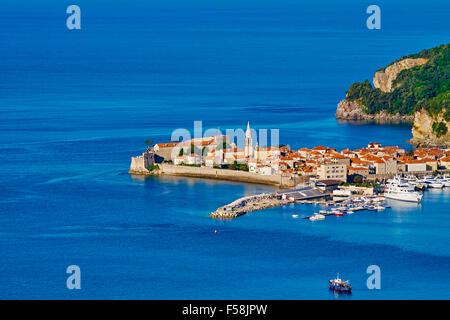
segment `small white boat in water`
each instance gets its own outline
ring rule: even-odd
[[[298,218],[300,216],[296,214],[293,214],[292,217],[294,218]]]
[[[321,214],[316,213],[308,219],[312,220],[310,221],[324,220],[325,218],[325,216]]]

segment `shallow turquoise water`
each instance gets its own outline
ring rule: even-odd
[[[449,234],[449,190],[426,192],[421,206],[393,203],[391,209],[381,213],[363,212],[341,218],[330,217],[318,223],[291,218],[292,213],[309,214],[320,208],[308,205],[270,209],[227,222],[209,219],[208,212],[243,195],[273,190],[265,186],[182,178],[140,178],[127,175],[130,157],[140,153],[148,136],[167,141],[174,128],[192,129],[193,120],[203,120],[204,127],[242,128],[249,119],[255,128],[279,128],[281,141],[296,148],[320,145],[357,148],[373,141],[409,148],[410,129],[408,125],[354,125],[336,122],[333,115],[337,103],[353,81],[370,78],[376,69],[405,54],[448,42],[449,27],[443,3],[424,7],[413,2],[401,11],[398,4],[384,4],[383,29],[376,34],[364,29],[365,8],[352,2],[340,6],[320,5],[281,8],[253,7],[180,6],[176,8],[127,6],[127,10],[112,11],[124,4],[117,1],[107,8],[80,1],[85,18],[82,32],[72,33],[61,27],[60,8],[46,2],[25,12],[10,0],[1,3],[0,36],[3,41],[0,53],[0,256],[0,298],[102,298],[315,299],[416,299],[431,298],[448,299],[450,257]],[[327,290],[327,281],[338,272],[354,284],[353,296],[335,296]],[[67,291],[65,269],[70,264],[78,264],[82,271],[82,291]],[[382,290],[366,289],[366,267],[373,264],[381,266]]]

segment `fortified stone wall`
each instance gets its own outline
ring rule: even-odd
[[[309,181],[309,177],[306,177],[289,174],[263,175],[243,171],[202,167],[196,167],[176,165],[164,163],[158,164],[160,169],[152,171],[153,172],[148,171],[145,165],[145,159],[142,155],[137,157],[132,157],[129,173],[139,175],[162,174],[183,176],[190,177],[208,178],[226,180],[253,183],[257,183],[275,185],[284,188],[291,188],[295,187],[299,184]]]
[[[162,174],[186,176],[194,177],[218,179],[235,181],[267,184],[276,185],[285,188],[290,188],[294,187],[299,183],[304,182],[302,177],[294,177],[290,175],[263,175],[242,171],[210,168],[200,167],[180,166],[169,164],[160,164]]]
[[[146,169],[144,162],[144,157],[142,156],[138,156],[136,157],[132,157],[131,159],[131,163],[129,173],[134,174],[147,174],[151,173]]]

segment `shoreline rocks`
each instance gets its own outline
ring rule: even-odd
[[[337,107],[336,113],[335,115],[336,119],[349,120],[368,120],[382,123],[395,122],[414,122],[414,116],[410,115],[402,115],[398,114],[394,115],[388,113],[384,111],[376,114],[369,114],[365,113],[361,106],[357,101],[344,99],[345,100],[340,101]]]

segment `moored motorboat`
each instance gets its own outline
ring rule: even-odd
[[[443,184],[444,187],[450,187],[450,179],[444,177],[440,175],[438,175],[437,177],[436,175],[435,181],[439,183]]]
[[[422,198],[422,194],[418,192],[414,191],[412,191],[408,188],[406,188],[400,185],[390,185],[387,189],[384,194],[385,198],[389,199],[405,201],[412,202],[419,202]]]
[[[325,218],[325,216],[320,214],[315,213],[314,215],[309,218],[309,220],[313,221],[324,220]]]

